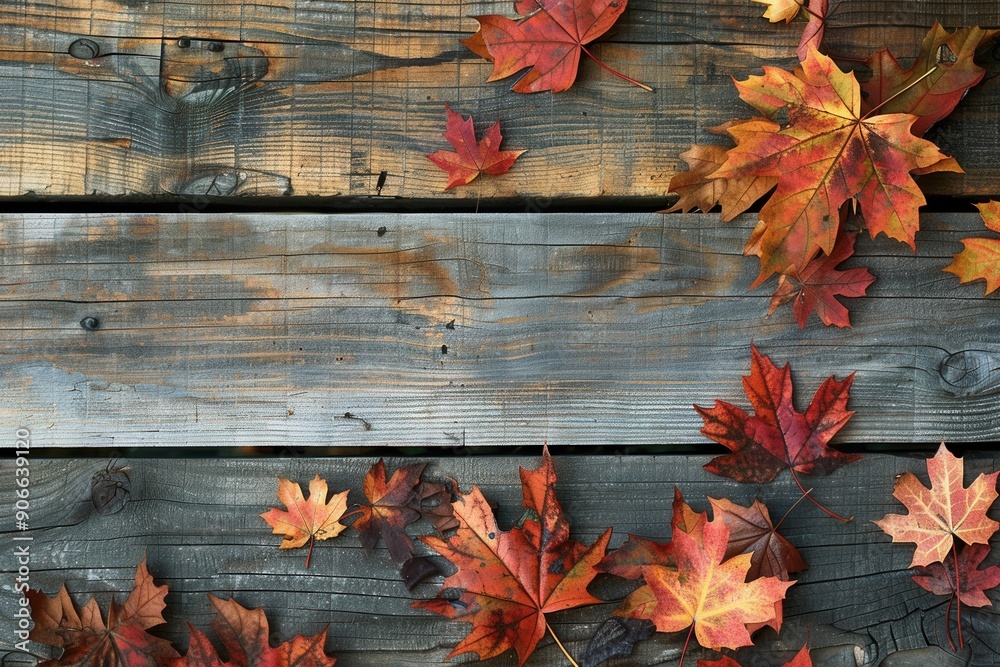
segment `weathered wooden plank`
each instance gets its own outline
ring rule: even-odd
[[[12,0],[0,5],[0,195],[283,195],[372,196],[383,171],[387,177],[380,195],[392,197],[516,198],[535,211],[557,197],[662,197],[682,151],[695,141],[708,139],[705,129],[750,112],[737,98],[729,79],[759,72],[762,65],[792,66],[801,25],[768,25],[760,5],[745,1],[635,0],[596,53],[617,69],[656,88],[651,95],[584,62],[577,85],[566,94],[523,96],[508,92],[511,81],[485,82],[491,66],[458,43],[477,28],[473,14],[512,13],[510,1],[373,3],[303,0],[192,2],[135,2],[131,0]],[[845,0],[834,8],[828,40],[830,53],[858,59],[886,44],[902,58],[914,56],[922,34],[937,20],[950,27],[967,25],[1000,26],[1000,8],[994,0],[920,0],[912,2]],[[1000,147],[1000,94],[997,51],[986,49],[987,81],[969,94],[956,113],[930,135],[965,166],[966,174],[935,179],[927,185],[935,193],[982,195],[1000,193],[1000,173],[994,161]],[[442,193],[445,177],[423,156],[443,147],[444,102],[465,113],[474,113],[482,128],[501,117],[509,146],[529,149],[509,176]]]
[[[982,283],[963,286],[941,270],[961,247],[957,239],[982,229],[975,215],[927,215],[915,257],[894,241],[862,241],[855,264],[865,263],[879,277],[867,298],[852,301],[853,329],[825,328],[816,320],[800,332],[787,308],[767,318],[768,289],[747,292],[757,265],[740,254],[753,219],[722,226],[716,216],[577,215],[246,215],[198,216],[7,215],[2,221],[0,323],[0,422],[31,427],[51,446],[260,445],[495,445],[705,443],[692,402],[709,406],[716,397],[746,406],[739,378],[748,372],[750,341],[779,362],[792,362],[801,408],[826,376],[857,373],[851,400],[858,413],[841,433],[840,442],[990,441],[1000,437],[998,406],[1000,331],[994,326],[996,298],[983,296]]]
[[[423,584],[408,595],[383,547],[364,554],[354,532],[317,546],[307,572],[302,551],[281,551],[259,514],[275,504],[275,474],[304,482],[319,472],[335,490],[350,488],[352,497],[360,498],[361,478],[375,459],[326,459],[300,458],[256,460],[135,459],[116,463],[129,469],[131,499],[118,514],[97,514],[90,499],[90,476],[108,466],[106,459],[31,460],[31,476],[31,583],[53,594],[63,581],[79,600],[95,594],[106,604],[109,592],[128,591],[136,562],[146,553],[153,576],[171,587],[164,637],[186,643],[185,619],[205,629],[212,615],[205,593],[234,597],[246,606],[264,606],[279,638],[331,628],[328,647],[344,665],[439,665],[467,628],[409,607],[412,600],[434,595],[441,579]],[[836,512],[857,517],[849,525],[835,522],[807,503],[800,504],[782,523],[783,532],[810,564],[787,596],[785,629],[777,641],[763,633],[745,665],[776,664],[775,651],[798,647],[808,639],[813,648],[825,648],[820,667],[873,667],[892,653],[948,644],[943,636],[945,600],[920,590],[910,579],[908,547],[894,544],[870,521],[901,508],[890,496],[895,475],[908,471],[924,474],[920,458],[875,455],[826,477],[809,480],[815,495]],[[576,536],[587,544],[612,525],[615,547],[630,533],[666,539],[674,485],[697,509],[707,508],[706,496],[725,497],[746,504],[758,496],[780,517],[798,498],[794,485],[784,476],[769,485],[739,485],[706,473],[701,467],[708,457],[623,457],[559,456],[557,451],[558,493]],[[538,458],[433,458],[427,474],[479,486],[496,505],[501,527],[508,527],[521,515],[517,466],[536,467]],[[554,616],[554,627],[575,654],[630,588],[611,577],[595,583],[594,591],[607,603]],[[996,665],[996,614],[965,609],[962,615],[980,629],[965,635],[975,649],[973,660],[942,661],[941,665]],[[684,633],[658,636],[642,644],[633,658],[614,664],[676,666]],[[5,540],[12,538],[13,473],[9,459],[0,464],[0,522]],[[3,641],[7,641],[14,604],[11,576],[0,577]],[[967,478],[1000,466],[997,456],[967,456]],[[555,647],[546,641],[530,664],[561,664]],[[0,571],[9,573],[17,568],[9,555],[0,560]],[[515,665],[510,655],[482,664]],[[929,661],[902,663],[903,653],[887,664],[930,665]],[[428,529],[415,523],[414,535]],[[404,461],[388,461],[390,470]],[[37,446],[44,433],[32,435]]]

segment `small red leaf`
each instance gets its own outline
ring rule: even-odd
[[[481,141],[477,142],[472,118],[465,119],[458,113],[454,112],[446,105],[447,125],[443,135],[453,147],[454,151],[439,150],[427,157],[450,176],[444,190],[470,183],[482,173],[497,175],[506,173],[525,150],[500,150],[502,139],[499,120],[491,127]]]

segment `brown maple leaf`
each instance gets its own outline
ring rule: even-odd
[[[460,494],[452,506],[459,525],[454,534],[446,538],[428,536],[421,539],[455,566],[457,571],[446,578],[442,589],[455,588],[462,592],[457,600],[438,598],[416,602],[413,606],[472,624],[468,636],[449,654],[449,658],[468,652],[476,652],[482,661],[514,648],[517,654],[519,665],[523,665],[547,630],[546,615],[553,612],[601,602],[586,590],[597,573],[596,566],[604,555],[611,533],[609,528],[590,548],[569,539],[569,526],[555,494],[556,475],[551,457],[545,447],[541,468],[532,471],[520,470],[525,507],[528,511],[522,523],[508,531],[499,530],[491,508],[477,487],[468,494]]]
[[[207,636],[193,625],[188,624],[191,637],[187,654],[171,663],[170,667],[333,667],[336,660],[326,655],[324,648],[326,641],[327,629],[312,637],[298,636],[276,647],[271,647],[269,643],[270,630],[267,619],[262,609],[246,609],[233,600],[225,600],[209,595],[209,600],[217,616],[211,623],[228,656],[228,662],[222,659]]]
[[[789,662],[785,663],[784,667],[814,667],[807,647],[803,647]],[[739,663],[727,656],[717,660],[699,660],[697,667],[742,667]]]
[[[809,314],[814,311],[826,326],[850,327],[849,311],[836,297],[856,298],[864,296],[868,287],[874,282],[875,278],[866,268],[855,268],[839,271],[837,267],[853,255],[857,233],[841,230],[830,255],[820,254],[806,265],[803,270],[781,275],[776,289],[772,297],[768,313],[773,314],[777,308],[792,300],[794,317],[800,329],[805,327]]]
[[[443,135],[453,147],[454,151],[440,150],[426,157],[447,173],[449,178],[444,190],[470,183],[481,174],[498,175],[507,173],[517,159],[526,150],[500,150],[502,139],[499,120],[491,126],[482,140],[477,142],[472,117],[465,119],[458,113],[452,111],[446,103],[445,109],[447,118],[446,129]]]
[[[273,529],[271,533],[285,535],[279,548],[286,549],[303,547],[308,541],[309,549],[306,559],[305,568],[309,567],[315,541],[328,539],[340,534],[347,526],[339,522],[347,508],[348,490],[335,494],[327,502],[328,490],[327,482],[317,474],[309,485],[309,500],[304,499],[300,485],[283,478],[278,478],[279,486],[277,497],[288,509],[287,511],[274,508],[260,515]]]
[[[990,552],[990,547],[982,544],[967,545],[957,554],[957,578],[955,559],[947,559],[942,563],[933,563],[925,567],[918,568],[918,574],[912,577],[914,582],[926,590],[938,595],[955,597],[956,592],[961,603],[970,607],[984,607],[993,605],[984,592],[1000,585],[1000,568],[994,565],[979,570],[980,565]]]
[[[919,226],[918,209],[926,202],[910,173],[955,169],[933,143],[912,135],[909,129],[917,117],[907,114],[862,115],[860,87],[853,74],[840,71],[830,58],[812,49],[795,73],[767,66],[764,74],[736,84],[742,99],[767,117],[787,108],[789,121],[786,127],[760,117],[728,128],[728,132],[738,145],[728,152],[726,163],[711,176],[745,182],[756,177],[775,179],[776,188],[758,214],[763,225],[758,238],[762,280],[775,273],[801,272],[818,252],[832,253],[840,226],[838,212],[846,202],[859,204],[872,237],[881,233],[914,246],[914,235]],[[746,210],[753,202],[756,191],[741,199],[734,212]]]
[[[681,655],[681,665],[692,633],[700,645],[717,650],[752,645],[750,628],[772,623],[788,588],[793,582],[782,581],[775,577],[765,577],[746,582],[752,556],[746,553],[725,559],[730,532],[721,517],[703,525],[701,540],[683,531],[677,531],[671,538],[672,555],[677,566],[649,565],[642,569],[646,585],[629,596],[618,613],[634,618],[637,607],[632,603],[634,599],[645,600],[652,596],[656,602],[649,616],[659,632],[676,632],[688,629],[688,637]]]
[[[55,597],[50,598],[40,591],[30,590],[25,593],[30,603],[32,619],[35,624],[29,635],[30,640],[64,649],[60,659],[41,661],[38,667],[156,667],[178,655],[166,640],[147,634],[146,629],[165,623],[162,615],[168,590],[166,585],[156,586],[147,568],[145,555],[136,570],[134,587],[123,605],[118,605],[112,597],[106,624],[96,601],[92,598],[78,611],[64,585]]]
[[[480,24],[479,32],[462,42],[474,53],[493,62],[493,70],[488,81],[501,79],[530,68],[512,87],[514,92],[531,93],[544,91],[561,92],[571,87],[576,78],[581,54],[585,54],[607,71],[650,92],[650,88],[611,69],[595,57],[585,46],[607,32],[624,12],[628,0],[516,0],[515,9],[522,18],[516,21],[500,15],[473,16]]]
[[[360,533],[360,539],[363,547],[369,551],[377,544],[380,538],[384,540],[391,556],[397,562],[405,561],[414,555],[412,542],[405,532],[405,526],[420,518],[419,506],[421,499],[417,491],[425,464],[414,464],[397,469],[388,481],[384,462],[381,458],[366,475],[363,486],[364,494],[372,505],[361,505],[358,517],[353,525]]]
[[[1000,238],[973,238],[962,239],[964,249],[953,257],[953,261],[942,270],[956,275],[963,284],[981,279],[986,282],[985,294],[989,294],[1000,287]],[[1000,233],[1000,200],[977,205],[986,227],[992,231]]]
[[[754,409],[753,417],[731,403],[717,400],[713,408],[694,407],[704,421],[702,434],[734,452],[711,460],[705,467],[708,471],[743,482],[762,483],[769,482],[783,469],[789,469],[797,487],[815,504],[833,517],[843,519],[823,508],[805,490],[798,478],[798,474],[828,474],[840,466],[861,459],[858,455],[841,453],[828,446],[830,439],[844,426],[854,413],[845,409],[854,373],[839,382],[833,377],[828,377],[817,391],[804,414],[797,411],[793,403],[793,388],[789,363],[779,370],[768,357],[759,353],[755,346],[751,345],[751,375],[743,377],[743,387]]]
[[[964,487],[964,465],[963,460],[952,455],[942,442],[935,456],[926,461],[931,488],[924,487],[914,474],[907,472],[896,479],[893,496],[909,509],[908,515],[889,514],[874,523],[891,536],[893,542],[914,542],[916,546],[910,566],[927,566],[936,562],[943,562],[955,547],[954,537],[967,544],[988,544],[989,538],[1000,528],[1000,524],[986,516],[989,507],[998,496],[996,488],[999,472],[980,474],[968,488]]]
[[[742,506],[725,499],[710,499],[714,518],[721,518],[730,530],[730,535],[726,553],[726,559],[739,554],[749,553],[752,557],[748,577],[753,580],[762,577],[776,577],[784,581],[789,580],[789,573],[801,572],[808,567],[798,550],[782,536],[777,533],[777,528],[771,521],[767,507],[758,499],[749,507]]]

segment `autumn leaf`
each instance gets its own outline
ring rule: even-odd
[[[471,493],[458,495],[452,507],[460,525],[450,537],[425,536],[422,540],[454,565],[457,571],[445,579],[442,590],[452,588],[462,591],[457,601],[440,598],[416,602],[414,606],[472,624],[468,636],[450,653],[449,658],[468,652],[476,652],[482,661],[514,648],[522,666],[547,630],[546,614],[600,602],[586,590],[597,573],[596,566],[604,555],[611,533],[610,528],[589,548],[569,538],[569,525],[555,494],[556,475],[552,460],[546,447],[540,469],[520,471],[526,514],[522,523],[508,531],[500,531],[489,505],[478,488],[473,487]]]
[[[923,40],[919,54],[910,67],[904,70],[888,49],[883,49],[868,57],[866,64],[872,71],[872,77],[860,86],[865,97],[861,106],[864,112],[880,107],[881,113],[909,113],[918,117],[911,128],[912,133],[920,137],[934,124],[950,114],[968,90],[983,79],[986,71],[974,62],[975,53],[980,44],[1000,33],[996,30],[983,30],[977,27],[967,27],[950,33],[936,22]]]
[[[702,434],[733,452],[713,459],[705,467],[707,471],[743,482],[764,483],[772,481],[782,469],[789,469],[796,484],[802,492],[807,493],[798,478],[798,474],[828,474],[840,466],[861,459],[858,455],[842,453],[829,447],[828,442],[847,422],[855,412],[845,410],[854,373],[839,382],[833,376],[826,379],[816,392],[805,414],[796,411],[793,402],[793,387],[789,363],[780,370],[751,344],[751,375],[743,377],[743,387],[755,411],[752,417],[735,405],[717,400],[713,408],[694,407],[704,421]],[[818,505],[811,495],[806,497]],[[838,517],[823,508],[830,516]]]
[[[808,567],[798,550],[782,536],[777,533],[766,506],[758,499],[749,508],[734,503],[727,499],[709,499],[713,509],[713,518],[721,518],[730,530],[729,542],[726,551],[726,559],[739,554],[751,554],[751,564],[748,574],[748,578],[775,577],[784,581],[789,580],[789,573],[801,572]]]
[[[191,637],[187,654],[173,662],[169,667],[333,667],[336,660],[325,654],[326,629],[312,637],[297,636],[277,647],[271,647],[269,643],[270,631],[267,619],[262,609],[246,609],[233,600],[225,600],[209,595],[209,600],[217,615],[211,624],[228,655],[228,661],[223,661],[207,636],[192,625],[188,624]]]
[[[273,529],[271,533],[285,535],[279,548],[286,549],[303,547],[308,541],[310,546],[306,559],[305,568],[309,567],[314,543],[318,540],[325,540],[336,536],[347,527],[339,522],[347,508],[348,490],[335,494],[327,502],[328,490],[327,482],[317,474],[309,485],[309,500],[304,499],[300,485],[283,478],[278,478],[279,486],[277,497],[289,510],[272,509],[260,515]]]
[[[449,179],[444,189],[447,190],[457,186],[467,184],[474,180],[481,174],[498,175],[507,173],[516,160],[526,150],[499,150],[502,142],[499,120],[489,129],[481,141],[477,142],[471,116],[464,120],[460,113],[452,112],[447,103],[445,107],[447,117],[446,130],[443,135],[453,147],[454,151],[439,150],[427,157],[440,168],[448,173]]]
[[[64,649],[60,659],[41,661],[38,667],[156,667],[178,655],[166,640],[147,634],[146,629],[165,623],[162,615],[168,590],[166,585],[156,586],[143,558],[136,570],[134,588],[122,606],[111,600],[106,623],[96,601],[92,598],[78,611],[64,585],[56,596],[50,598],[40,591],[30,590],[26,593],[35,625],[28,636],[32,641]]]
[[[797,55],[800,61],[804,61],[808,56],[811,50],[820,50],[825,34],[829,0],[808,0],[807,11],[809,15],[809,20],[803,31],[797,50]]]
[[[837,296],[852,298],[862,297],[875,278],[865,267],[840,270],[835,268],[853,255],[857,233],[841,230],[830,256],[820,254],[806,265],[803,270],[781,275],[776,289],[772,297],[768,314],[773,314],[775,309],[792,300],[794,317],[800,329],[804,328],[810,313],[815,312],[826,326],[850,327],[849,310],[838,300]]]
[[[652,89],[609,68],[596,58],[585,46],[609,30],[626,9],[627,0],[517,0],[515,7],[521,19],[517,21],[498,15],[474,16],[480,25],[478,32],[462,42],[473,52],[493,62],[494,67],[488,82],[508,77],[526,68],[530,68],[511,88],[517,93],[530,93],[546,91],[561,92],[570,88],[576,79],[581,54],[585,54],[607,71],[647,90]]]
[[[764,12],[763,17],[768,18],[771,23],[775,23],[783,21],[787,23],[793,20],[799,13],[803,5],[796,0],[753,0],[756,2],[764,4],[768,6],[767,10]]]
[[[956,586],[956,568],[953,560],[946,558],[943,563],[934,563],[918,569],[918,574],[913,577],[914,582],[924,589],[937,595],[952,596],[958,591],[961,603],[971,607],[983,607],[993,605],[984,591],[1000,586],[1000,567],[994,566],[978,569],[991,550],[988,545],[976,544],[964,547],[957,555],[958,575],[958,586]]]
[[[655,565],[644,567],[643,574],[648,592],[657,600],[650,617],[659,632],[677,632],[688,629],[688,641],[693,633],[700,645],[716,650],[753,645],[748,627],[773,622],[777,604],[784,599],[786,591],[794,582],[784,582],[775,577],[765,577],[746,582],[751,564],[751,554],[741,554],[727,560],[725,556],[730,534],[729,529],[720,517],[704,524],[701,542],[680,530],[670,540],[677,568]]]
[[[889,514],[874,523],[891,536],[893,542],[912,542],[916,544],[911,566],[925,566],[945,560],[954,546],[954,537],[969,545],[987,544],[991,536],[1000,528],[1000,524],[986,516],[989,507],[998,496],[996,486],[999,473],[980,474],[968,488],[964,487],[964,462],[947,451],[943,442],[935,455],[926,462],[931,488],[926,488],[913,473],[906,472],[896,480],[893,496],[908,508],[908,515]]]
[[[972,237],[961,240],[965,249],[953,256],[953,261],[943,271],[952,273],[958,277],[961,283],[966,283],[981,279],[986,281],[985,294],[990,294],[1000,286],[1000,239]],[[977,205],[986,227],[995,232],[1000,232],[1000,200]]]
[[[425,464],[417,464],[401,467],[388,480],[384,462],[381,458],[368,472],[363,483],[364,494],[371,504],[360,506],[359,515],[353,525],[359,531],[362,545],[367,550],[372,550],[380,538],[384,540],[391,556],[397,562],[405,561],[414,555],[412,542],[405,532],[405,527],[420,518],[419,508],[420,500],[417,490]]]
[[[738,144],[728,152],[726,163],[712,176],[746,182],[756,178],[773,178],[777,186],[758,214],[763,225],[759,237],[762,280],[773,274],[804,270],[818,252],[832,254],[839,228],[838,210],[847,202],[859,204],[871,236],[883,233],[914,246],[914,236],[919,226],[918,210],[926,201],[909,172],[920,170],[924,173],[955,168],[933,143],[913,136],[909,130],[916,117],[908,114],[861,115],[860,86],[852,73],[844,73],[826,56],[812,49],[798,70],[791,72],[767,66],[764,74],[736,84],[742,99],[767,117],[787,108],[789,121],[786,127],[760,117],[728,128],[728,133]],[[732,209],[732,215],[747,209],[758,191],[753,190]]]
[[[792,660],[786,663],[783,667],[814,667],[807,647],[803,647]],[[738,662],[728,657],[724,657],[718,660],[699,660],[697,667],[742,667]]]
[[[712,176],[726,161],[727,148],[714,145],[692,145],[691,149],[679,156],[688,164],[688,170],[674,175],[669,184],[667,191],[681,195],[678,201],[665,212],[686,212],[696,209],[707,212],[720,202],[726,190],[727,181]]]

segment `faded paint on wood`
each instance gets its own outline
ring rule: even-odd
[[[0,422],[33,428],[44,446],[308,446],[485,445],[707,443],[692,404],[709,405],[717,398],[747,406],[739,378],[749,372],[750,341],[779,363],[792,362],[800,410],[826,376],[857,372],[850,405],[859,412],[838,437],[841,443],[988,441],[999,438],[1000,332],[995,325],[996,297],[983,297],[983,283],[963,285],[943,271],[965,235],[981,233],[982,222],[974,215],[925,215],[916,257],[901,243],[864,240],[851,264],[867,264],[878,278],[867,298],[851,301],[853,329],[826,328],[813,318],[804,332],[796,327],[787,307],[767,318],[768,287],[749,292],[757,263],[740,255],[754,219],[723,225],[712,215],[243,215],[7,215],[2,223],[0,322]]]
[[[575,87],[563,94],[516,95],[508,90],[513,80],[486,83],[491,65],[462,46],[459,40],[477,30],[473,14],[513,14],[509,0],[466,2],[427,0],[406,3],[324,2],[304,0],[189,2],[141,2],[134,0],[7,0],[0,11],[0,195],[139,195],[222,196],[295,195],[477,198],[516,198],[535,211],[555,197],[663,197],[680,155],[694,142],[713,141],[707,129],[733,118],[753,115],[739,100],[729,78],[760,73],[762,65],[792,67],[802,23],[773,25],[761,17],[763,6],[748,1],[633,0],[621,20],[593,51],[612,67],[655,88],[651,94],[607,74],[585,58]],[[885,44],[902,59],[915,57],[921,38],[937,19],[950,28],[968,25],[1000,26],[1000,6],[993,0],[842,1],[835,4],[826,41],[831,54],[861,59]],[[990,46],[982,54],[989,76],[930,137],[961,162],[967,173],[928,180],[929,191],[974,196],[1000,193],[995,157],[1000,151],[1000,55]],[[444,103],[465,114],[473,113],[481,130],[500,117],[509,148],[529,149],[509,175],[442,193],[446,177],[423,156],[443,147]]]
[[[429,581],[408,594],[383,546],[365,554],[353,530],[316,546],[309,571],[304,569],[304,550],[278,550],[279,539],[258,515],[275,504],[276,474],[305,483],[317,473],[329,480],[331,490],[350,489],[352,503],[361,499],[361,481],[374,458],[218,460],[134,459],[115,463],[128,468],[130,496],[121,512],[98,515],[91,500],[91,475],[107,469],[107,459],[49,460],[37,458],[31,462],[32,583],[53,595],[64,581],[79,602],[94,594],[106,605],[110,593],[130,590],[135,565],[146,552],[153,577],[171,587],[163,636],[185,645],[185,619],[206,630],[212,614],[205,593],[234,598],[247,607],[265,607],[277,639],[331,628],[327,648],[338,657],[338,666],[443,664],[446,654],[463,638],[468,627],[410,607],[412,600],[434,596],[442,580]],[[757,635],[758,648],[741,652],[744,665],[779,664],[776,651],[798,649],[807,640],[816,651],[817,667],[932,666],[926,646],[949,646],[943,634],[946,599],[923,591],[910,580],[910,546],[895,544],[870,521],[903,509],[890,495],[895,476],[909,470],[925,479],[925,467],[921,458],[874,455],[825,477],[807,478],[815,496],[837,513],[856,516],[848,525],[833,521],[807,502],[799,504],[782,523],[782,533],[800,549],[809,566],[789,591],[780,640],[765,632]],[[647,456],[614,457],[560,456],[556,451],[557,491],[576,538],[588,544],[613,525],[612,546],[620,545],[628,533],[666,540],[674,486],[678,486],[695,509],[708,510],[707,497],[726,497],[746,505],[759,496],[777,519],[799,499],[793,482],[784,474],[768,485],[740,485],[702,470],[707,457]],[[465,490],[475,483],[497,507],[499,525],[506,529],[520,517],[521,492],[516,466],[537,467],[538,457],[431,459],[428,476],[456,479]],[[591,588],[607,603],[554,615],[551,622],[572,653],[577,654],[632,587],[617,578],[605,577]],[[940,661],[943,667],[996,665],[1000,657],[997,614],[991,609],[965,610],[966,638],[973,647],[974,659]],[[613,665],[675,667],[685,633],[659,635],[641,644],[633,657]],[[3,619],[13,618],[12,558],[0,559]],[[967,478],[999,467],[997,456],[967,456]],[[557,648],[547,638],[528,665],[561,664]],[[12,499],[14,478],[10,461],[0,464],[0,498]],[[12,504],[0,502],[0,524],[6,532],[13,526]],[[494,667],[514,665],[512,653],[482,664]],[[413,535],[432,530],[421,523],[411,526]],[[687,656],[689,661],[714,655],[704,651]],[[10,620],[3,620],[0,629],[9,637]],[[36,446],[45,436],[41,430],[32,436]],[[406,461],[387,461],[390,470]]]

